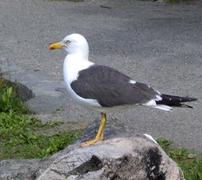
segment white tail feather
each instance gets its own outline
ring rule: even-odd
[[[173,108],[169,106],[165,105],[157,105],[153,107],[155,108],[166,111],[171,111]]]
[[[143,105],[150,107],[162,110],[167,111],[171,111],[173,108],[169,106],[165,105],[157,105],[155,100],[151,100],[149,101]]]

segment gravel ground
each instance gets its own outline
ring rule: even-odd
[[[49,43],[60,40],[67,34],[75,32],[80,33],[86,36],[90,45],[90,59],[100,64],[104,64],[119,69],[136,80],[151,84],[155,88],[164,93],[186,96],[188,95],[199,98],[199,101],[192,103],[195,109],[177,109],[170,113],[164,112],[159,110],[140,107],[134,108],[122,113],[109,114],[109,122],[113,124],[113,119],[118,119],[118,121],[128,127],[131,132],[140,133],[148,133],[155,137],[164,137],[174,141],[178,146],[182,146],[202,152],[202,104],[201,104],[202,92],[202,1],[195,1],[192,3],[171,5],[158,2],[129,0],[115,0],[105,1],[101,0],[97,1],[90,0],[83,2],[76,3],[63,0],[5,0],[0,2],[0,65],[1,71],[10,79],[19,81],[32,89],[36,96],[27,103],[44,121],[52,119],[63,120],[67,122],[80,122],[89,123],[99,116],[98,114],[85,109],[72,103],[72,101],[65,93],[62,75],[62,63],[66,52],[58,51],[49,52],[47,48]]]

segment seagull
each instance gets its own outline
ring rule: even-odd
[[[140,82],[138,82],[126,75],[122,73],[117,70],[107,66],[102,65],[98,65],[90,61],[89,60],[89,48],[88,43],[85,37],[79,34],[74,33],[66,36],[62,41],[50,44],[48,50],[63,49],[67,52],[64,62],[63,67],[63,74],[66,87],[69,94],[74,100],[78,103],[101,113],[101,118],[99,128],[95,137],[95,138],[82,143],[81,146],[84,147],[92,145],[104,139],[104,131],[106,124],[107,119],[105,114],[114,110],[118,110],[126,108],[137,105],[142,106],[146,106],[166,111],[171,111],[175,107],[182,107],[193,108],[183,102],[197,101],[197,98],[183,97],[163,94],[158,91],[154,89],[150,86]]]

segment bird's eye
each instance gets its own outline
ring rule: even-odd
[[[65,40],[64,42],[65,44],[69,44],[71,42],[69,40]]]

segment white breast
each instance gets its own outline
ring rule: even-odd
[[[67,55],[64,62],[63,69],[63,74],[66,87],[69,94],[77,103],[94,108],[98,108],[101,107],[97,100],[93,99],[86,99],[79,96],[74,92],[70,85],[73,81],[77,79],[79,75],[79,71],[86,69],[94,64],[94,63],[87,60],[82,59],[80,56],[71,55]]]

